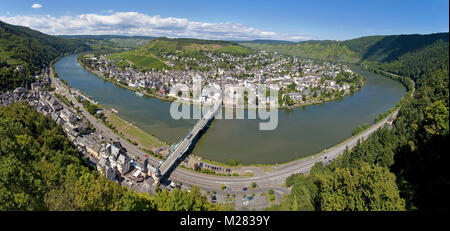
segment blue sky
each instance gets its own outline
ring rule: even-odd
[[[225,1],[199,1],[175,0],[171,1],[133,0],[110,1],[89,0],[67,1],[45,0],[2,0],[0,7],[0,20],[10,23],[24,25],[51,34],[111,34],[206,38],[215,39],[278,39],[289,40],[324,39],[343,40],[367,35],[386,34],[399,34],[448,32],[449,24],[449,2],[445,0],[430,0],[424,1],[408,0],[392,0],[356,1],[352,0],[280,1],[231,0]]]

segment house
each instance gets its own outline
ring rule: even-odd
[[[164,96],[165,95],[167,91],[166,92],[165,86],[161,86],[159,89],[158,94],[162,96]]]
[[[66,121],[67,122],[72,123],[72,124],[76,122],[77,118],[77,116],[69,110],[65,108],[65,109],[62,110],[60,115],[62,119]]]
[[[101,146],[98,144],[94,142],[89,142],[85,147],[87,152],[91,154],[97,158],[98,159],[100,158],[100,154]]]
[[[130,161],[127,155],[120,154],[117,160],[117,168],[119,172],[123,175],[127,173],[130,169]]]
[[[289,93],[289,97],[294,100],[298,100],[297,101],[302,99],[302,94],[300,93]]]
[[[62,106],[55,98],[51,97],[50,98],[47,102],[54,111],[58,111],[64,108]]]
[[[27,90],[26,89],[22,87],[20,87],[16,88],[13,92],[13,93],[20,94],[25,93]]]
[[[32,83],[31,85],[31,89],[32,91],[36,91],[41,89],[41,87],[39,83]]]
[[[97,170],[108,179],[111,180],[116,180],[116,174],[115,170],[111,167],[110,162],[109,163],[108,159],[104,159],[102,158],[97,164]]]
[[[87,152],[92,155],[99,159],[101,158],[101,145],[98,144],[90,140],[85,137],[84,137],[79,140],[80,141],[80,145],[85,147]]]
[[[157,176],[155,175],[157,170],[157,169],[150,164],[148,162],[147,167],[148,171],[147,172],[148,176],[152,177],[152,178]]]
[[[387,121],[388,126],[389,125],[392,125],[394,120],[395,119],[391,116],[390,116]]]

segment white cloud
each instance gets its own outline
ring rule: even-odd
[[[32,8],[37,9],[42,7],[42,5],[37,3],[36,3],[32,5]]]
[[[0,16],[0,20],[12,24],[26,26],[43,32],[48,34],[59,35],[84,35],[88,34],[93,35],[111,34],[116,35],[131,35],[152,36],[183,37],[207,39],[232,40],[267,39],[288,40],[294,41],[310,39],[310,36],[300,35],[291,35],[261,30],[250,27],[243,24],[226,22],[220,23],[197,22],[182,18],[172,18],[174,17],[163,18],[158,15],[153,16],[136,12],[117,12],[109,15],[91,14],[83,14],[74,16],[70,15],[55,17],[49,15],[43,16]]]

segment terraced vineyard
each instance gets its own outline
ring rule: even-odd
[[[181,64],[175,63],[171,65],[166,61],[168,61],[165,57],[169,55],[185,56],[201,60],[206,57],[204,52],[210,52],[227,53],[237,55],[247,55],[254,52],[252,49],[230,42],[210,40],[188,39],[179,39],[159,38],[141,47],[131,51],[108,55],[108,59],[116,61],[116,65],[122,68],[132,66],[142,70],[150,70],[155,69],[159,70],[166,69],[182,69],[185,67]]]

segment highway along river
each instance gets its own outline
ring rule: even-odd
[[[269,164],[282,163],[321,152],[324,148],[329,148],[345,140],[351,136],[354,128],[365,123],[371,124],[376,116],[387,111],[398,103],[402,96],[406,93],[406,89],[398,82],[382,76],[362,70],[353,69],[367,78],[367,84],[358,92],[351,96],[347,96],[340,100],[291,110],[280,110],[277,130],[269,131],[258,131],[260,120],[215,120],[196,145],[192,153],[207,159],[224,162],[231,160],[237,160],[246,164]],[[85,70],[77,61],[77,55],[72,55],[61,58],[55,65],[55,69],[61,79],[67,80],[70,86],[83,92],[103,105],[118,110],[121,117],[131,122],[135,122],[137,126],[161,139],[169,143],[177,142],[188,133],[196,121],[192,120],[173,120],[170,115],[170,102],[162,101],[158,99],[138,96],[133,92],[115,85]]]

